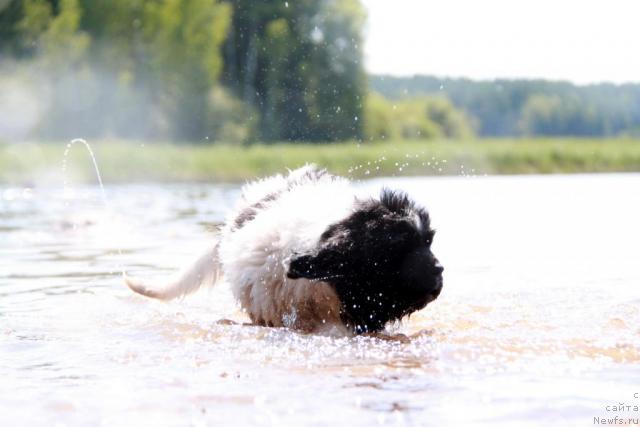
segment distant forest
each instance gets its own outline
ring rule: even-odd
[[[377,75],[369,77],[369,83],[372,90],[391,100],[403,100],[418,97],[443,97],[449,99],[455,107],[462,110],[470,119],[477,134],[481,136],[516,136],[523,135],[546,136],[640,136],[640,84],[598,84],[579,86],[570,83],[541,80],[513,80],[475,81],[467,79],[440,78],[429,76],[397,77]]]
[[[288,141],[318,142],[417,139],[465,139],[477,136],[505,136],[524,135],[619,136],[640,134],[640,85],[610,85],[576,86],[566,83],[539,81],[507,81],[479,82],[421,76],[405,78],[366,75],[363,63],[363,32],[367,13],[359,0],[0,0],[0,141],[56,140],[80,137],[208,143],[220,142],[242,144]]]
[[[367,87],[362,58],[362,31],[366,16],[358,0],[64,0],[0,0],[0,139],[60,139],[76,137],[112,137],[130,139],[158,139],[207,143],[218,141],[241,143],[279,141],[330,141],[362,138],[363,106]]]

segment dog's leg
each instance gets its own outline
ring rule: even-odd
[[[138,293],[148,297],[165,300],[169,300],[194,292],[203,285],[213,285],[217,280],[220,274],[220,265],[218,257],[218,245],[216,244],[213,248],[209,249],[190,267],[174,278],[164,283],[156,283],[148,284],[141,280],[129,277],[124,273],[124,279],[129,288]]]

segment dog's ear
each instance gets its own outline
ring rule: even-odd
[[[322,235],[320,244],[313,252],[304,254],[294,255],[291,259],[287,273],[287,277],[294,279],[301,278],[320,280],[343,275],[349,263],[347,255],[350,245],[350,231],[342,223],[338,223],[329,227]]]
[[[294,256],[290,262],[287,277],[294,279],[301,278],[320,280],[343,274],[346,267],[344,256],[341,255],[340,247],[332,246],[326,246],[314,254],[309,254]]]
[[[287,273],[287,277],[293,279],[303,278],[314,279],[317,274],[314,267],[313,257],[309,255],[303,255],[296,257],[292,258]]]

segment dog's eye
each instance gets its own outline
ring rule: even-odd
[[[436,231],[434,230],[430,230],[427,232],[426,241],[427,245],[431,245],[433,241]]]

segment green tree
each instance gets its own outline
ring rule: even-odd
[[[456,108],[448,98],[441,96],[425,98],[426,106],[425,105],[427,118],[438,126],[442,135],[448,138],[452,138],[463,139],[472,137],[474,133],[472,122],[465,112]]]
[[[435,123],[431,120],[427,113],[427,100],[424,98],[413,98],[393,103],[394,115],[394,120],[399,128],[399,135],[405,139],[428,139],[442,136],[442,129]]]
[[[26,45],[35,46],[40,55],[40,59],[46,62],[46,66],[51,70],[63,72],[81,62],[90,43],[90,38],[83,32],[79,31],[81,12],[78,0],[60,0],[57,8],[58,12],[54,15],[52,3],[45,0],[24,0],[23,7],[23,14],[16,26],[22,35],[22,40]]]
[[[147,3],[144,14],[144,27],[145,45],[148,57],[146,76],[151,77],[157,99],[174,125],[172,133],[175,138],[183,138],[203,141],[206,137],[207,120],[209,115],[207,99],[210,91],[217,83],[223,64],[220,48],[226,36],[231,11],[228,5],[209,0],[161,0]]]
[[[7,54],[13,56],[19,56],[23,53],[20,48],[20,43],[21,39],[16,24],[22,17],[22,7],[18,2],[10,0],[0,0],[0,53]]]
[[[304,140],[323,141],[362,137],[364,96],[366,83],[362,65],[362,30],[365,16],[358,0],[303,0],[287,2],[272,0],[256,2],[247,0],[5,0],[0,0],[0,52],[20,59],[51,96],[50,113],[41,131],[49,137],[116,135],[126,137],[171,137],[176,140],[204,141],[219,138],[249,141],[257,137],[268,140]],[[228,117],[229,127],[221,123],[220,117]]]
[[[438,137],[464,139],[474,136],[472,123],[465,113],[455,108],[449,100],[441,96],[433,97],[420,97],[389,101],[375,92],[368,95],[366,102],[364,130],[366,139],[371,140],[400,138],[407,139],[428,139]]]
[[[38,124],[39,131],[49,137],[67,137],[71,128],[75,132],[82,132],[87,129],[86,97],[81,84],[86,78],[86,54],[90,45],[90,37],[80,29],[81,10],[78,0],[62,0],[55,2],[43,0],[23,0],[21,4],[19,19],[14,23],[14,27],[19,35],[22,53],[34,56],[30,61],[32,67],[20,69],[23,73],[28,75],[32,85],[41,93],[40,103],[49,107]]]
[[[366,97],[365,101],[364,116],[363,131],[365,139],[370,141],[381,140],[387,140],[399,137],[395,124],[394,112],[391,103],[386,99],[377,93],[372,91]]]
[[[260,138],[268,140],[332,140],[362,137],[363,98],[366,84],[362,66],[362,46],[361,37],[364,15],[358,0],[304,0],[288,2],[269,0],[256,3],[249,0],[232,0],[233,12],[233,23],[224,51],[225,63],[224,82],[243,100],[256,108],[261,117],[259,128]]]
[[[593,106],[583,104],[577,99],[569,97],[565,98],[555,95],[533,95],[527,101],[522,110],[521,117],[519,124],[523,133],[529,135],[542,135],[546,136],[563,135],[575,135],[588,136],[603,134],[603,123]]]

